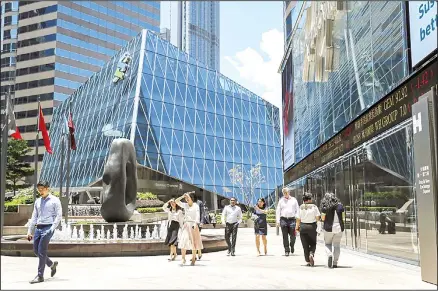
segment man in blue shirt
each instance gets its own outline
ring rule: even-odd
[[[51,268],[51,278],[55,275],[58,263],[57,261],[53,262],[48,258],[47,254],[49,242],[62,218],[62,210],[60,200],[54,195],[50,194],[49,187],[49,183],[45,181],[40,181],[37,185],[38,192],[42,196],[35,201],[31,220],[30,222],[27,236],[29,241],[33,239],[33,243],[34,253],[39,257],[38,271],[38,275],[30,282],[31,284],[43,282],[44,280],[44,275],[45,265]],[[34,236],[32,234],[36,225]]]

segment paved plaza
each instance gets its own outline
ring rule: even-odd
[[[166,256],[143,257],[82,258],[59,258],[58,272],[54,278],[48,278],[50,271],[46,269],[46,282],[30,286],[28,282],[36,275],[37,257],[1,257],[1,289],[104,289],[108,290],[113,289],[407,289],[425,289],[436,290],[436,286],[421,281],[420,271],[418,267],[357,253],[343,249],[341,255],[338,269],[327,269],[326,258],[322,244],[317,245],[316,258],[316,266],[312,268],[306,267],[302,253],[301,243],[298,238],[294,256],[284,257],[281,236],[275,236],[275,228],[270,228],[268,238],[268,256],[256,257],[253,229],[239,229],[235,257],[227,257],[226,252],[208,253],[193,267],[188,264],[182,268],[180,255],[175,262],[168,262]],[[222,230],[202,230],[208,233],[222,233]]]

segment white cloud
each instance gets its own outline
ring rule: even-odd
[[[277,72],[284,53],[284,44],[283,33],[276,29],[273,29],[263,33],[259,48],[256,49],[249,47],[242,51],[237,52],[233,57],[225,56],[225,59],[230,62],[233,67],[239,72],[241,78],[238,82],[274,105],[281,107],[281,75]]]

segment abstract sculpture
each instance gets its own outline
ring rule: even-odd
[[[123,138],[113,140],[110,150],[107,162],[104,168],[104,172],[102,180],[104,193],[101,209],[101,215],[106,222],[127,222],[132,216],[135,208],[137,189],[137,174],[135,149],[131,141]]]

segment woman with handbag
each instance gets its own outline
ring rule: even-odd
[[[170,256],[169,261],[174,261],[177,256],[178,233],[181,226],[183,226],[183,214],[181,208],[176,204],[174,199],[171,199],[163,205],[163,210],[168,214],[168,218],[167,235],[165,241],[165,245],[168,245],[170,248]]]
[[[198,204],[194,202],[194,192],[189,192],[178,198],[175,201],[180,207],[184,209],[184,222],[183,226],[180,240],[177,247],[181,249],[182,259],[182,266],[186,263],[185,255],[187,250],[192,250],[192,254],[191,265],[195,265],[197,252],[203,249],[203,246],[201,238],[200,231],[198,226],[200,222],[200,210]],[[185,199],[186,203],[181,202],[182,199]],[[202,258],[200,254],[199,259]]]
[[[254,208],[254,209],[252,217],[254,221],[254,227],[256,239],[257,256],[261,256],[260,249],[260,238],[261,236],[263,242],[264,248],[264,254],[267,255],[267,215],[268,211],[264,208],[266,208],[266,203],[264,199],[265,198],[260,198]]]

